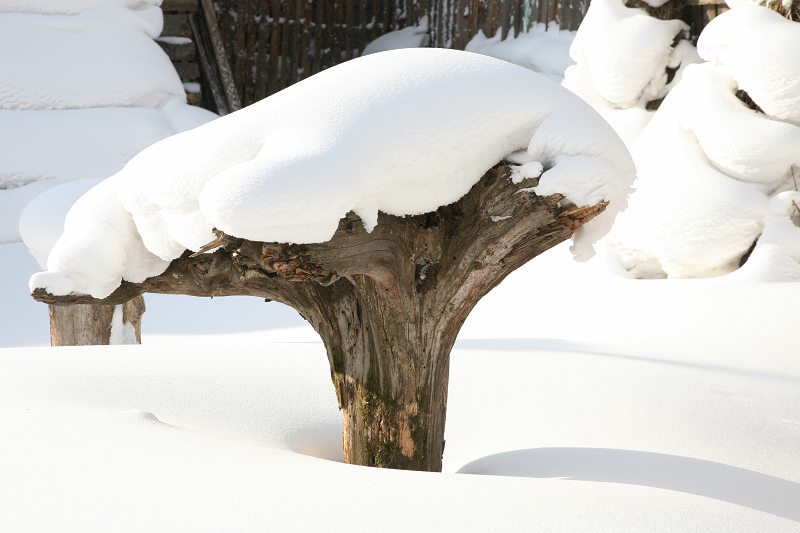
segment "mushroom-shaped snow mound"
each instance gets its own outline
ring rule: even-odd
[[[591,245],[608,230],[616,212],[624,207],[635,170],[626,148],[609,126],[579,98],[541,75],[497,59],[459,51],[436,49],[406,49],[370,55],[329,69],[249,107],[198,128],[167,139],[144,150],[104,186],[115,190],[115,196],[90,194],[78,201],[66,219],[65,231],[48,259],[49,272],[32,278],[32,286],[64,292],[65,288],[103,298],[117,287],[114,283],[93,284],[90,279],[107,279],[106,264],[116,279],[139,280],[162,272],[166,264],[187,249],[196,250],[213,239],[213,227],[234,236],[258,241],[300,243],[324,242],[332,237],[341,218],[351,211],[360,216],[369,231],[376,224],[378,210],[397,216],[425,213],[458,200],[495,164],[513,152],[516,162],[540,162],[545,170],[539,182],[548,195],[558,191],[579,207],[608,200],[609,208],[575,235],[580,254],[591,255]],[[108,219],[102,210],[114,210],[115,227],[86,230],[92,219]],[[61,274],[81,283],[55,283]],[[121,209],[128,213],[128,223],[118,218]],[[104,276],[86,274],[100,268]],[[149,253],[161,261],[144,260]],[[132,264],[119,257],[138,258]],[[92,257],[92,264],[84,264],[83,257]]]

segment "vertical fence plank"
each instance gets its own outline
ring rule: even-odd
[[[279,86],[279,62],[281,31],[280,25],[281,9],[281,0],[271,0],[271,16],[270,35],[268,87],[267,90],[268,95],[277,91]]]
[[[315,20],[313,29],[314,41],[314,51],[312,65],[312,73],[320,72],[322,69],[322,59],[324,44],[323,45],[324,36],[323,22],[324,20],[324,2],[319,1],[315,3]]]
[[[354,42],[355,34],[354,30],[355,26],[355,8],[353,0],[345,0],[345,25],[344,29],[345,51],[345,60],[349,60],[354,58]]]
[[[301,70],[300,55],[300,49],[302,45],[302,4],[304,0],[292,0],[293,7],[292,12],[292,19],[286,22],[290,22],[290,51],[291,61],[287,68],[289,76],[288,83],[293,84],[299,81],[299,71]]]
[[[290,45],[292,36],[290,23],[291,17],[291,4],[289,5],[284,5],[282,10],[284,14],[281,18],[281,30],[282,34],[279,61],[279,90],[286,88],[289,84],[291,66]]]
[[[298,75],[299,80],[307,78],[311,73],[311,64],[309,51],[311,47],[312,17],[313,13],[311,0],[298,0],[302,5],[302,31],[300,57],[300,71]]]
[[[358,55],[362,54],[366,45],[371,41],[367,25],[368,21],[367,10],[368,3],[364,0],[359,0],[358,5]]]
[[[250,0],[247,11],[247,16],[244,57],[244,86],[242,94],[243,100],[249,104],[254,101],[255,75],[257,55],[256,52],[258,43],[256,29],[256,19],[259,13],[260,9],[261,0]]]
[[[263,99],[268,95],[269,57],[269,51],[271,32],[271,8],[268,0],[260,0],[261,6],[260,18],[258,25],[257,73],[253,99],[256,101]]]
[[[245,83],[244,78],[245,72],[246,46],[247,13],[249,5],[252,0],[239,0],[236,23],[236,28],[234,50],[234,61],[233,65],[234,77],[234,82],[238,93],[243,96]]]
[[[220,6],[217,16],[219,33],[225,49],[228,65],[232,67],[235,61],[235,34],[236,22],[235,11],[232,2],[220,2],[216,4]]]

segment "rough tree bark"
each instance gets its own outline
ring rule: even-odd
[[[359,218],[351,213],[341,220],[334,236],[327,243],[300,245],[246,241],[217,231],[218,238],[203,249],[209,253],[185,253],[162,274],[136,284],[125,282],[104,301],[78,295],[55,297],[37,289],[35,299],[57,305],[80,303],[121,304],[145,292],[184,294],[199,296],[251,295],[279,301],[296,309],[311,323],[325,343],[336,393],[344,418],[343,442],[346,462],[353,464],[435,471],[441,470],[450,352],[460,327],[476,303],[511,272],[540,253],[569,238],[583,224],[604,210],[606,204],[579,208],[561,206],[562,196],[538,197],[529,189],[538,181],[530,178],[515,186],[510,179],[510,168],[503,163],[493,168],[459,201],[424,215],[400,217],[381,214],[373,232],[367,234]]]
[[[116,310],[116,306],[97,304],[81,304],[67,307],[50,304],[49,309],[51,336],[51,346],[57,346],[109,345],[111,339],[112,327],[112,319]],[[142,296],[138,296],[122,304],[122,324],[129,324],[133,326],[137,343],[141,343],[141,317],[145,310],[145,305]]]

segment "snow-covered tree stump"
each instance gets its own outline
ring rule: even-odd
[[[252,295],[290,305],[312,324],[325,344],[344,424],[344,454],[348,463],[434,471],[441,469],[450,352],[462,323],[479,299],[527,260],[574,235],[573,253],[582,260],[592,256],[592,244],[608,232],[615,215],[625,207],[635,172],[628,150],[605,122],[574,94],[529,70],[487,56],[442,49],[410,49],[370,55],[329,69],[256,104],[147,148],[118,173],[83,195],[70,209],[63,234],[47,258],[48,270],[31,277],[34,298],[52,304],[122,304],[146,292],[203,296]]]
[[[541,198],[529,190],[536,178],[513,184],[509,166],[503,163],[489,170],[461,200],[424,215],[400,217],[381,214],[373,232],[366,232],[359,218],[351,213],[341,220],[334,236],[326,243],[299,245],[248,241],[218,232],[214,252],[182,255],[164,273],[137,284],[126,282],[102,301],[85,295],[52,296],[40,289],[34,292],[35,299],[52,304],[122,304],[146,292],[202,296],[251,295],[282,302],[296,309],[312,324],[325,343],[338,401],[344,417],[343,439],[346,462],[353,464],[436,471],[441,470],[450,352],[462,323],[477,302],[511,272],[540,253],[569,238],[583,224],[604,210],[606,203],[580,208],[562,208],[560,194]]]

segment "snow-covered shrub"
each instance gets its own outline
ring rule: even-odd
[[[682,66],[698,61],[696,50],[686,39],[688,26],[678,19],[661,20],[650,15],[644,9],[626,7],[624,0],[593,0],[570,49],[570,55],[576,64],[567,69],[563,85],[579,95],[601,113],[618,132],[629,147],[652,116],[647,109],[649,103],[661,100],[680,78]]]
[[[764,7],[751,5],[736,8],[714,19],[699,37],[698,50],[707,63],[688,67],[680,83],[671,92],[632,150],[638,174],[630,207],[616,222],[613,241],[624,267],[638,277],[705,277],[725,274],[735,270],[763,230],[761,248],[770,249],[769,254],[760,251],[749,258],[752,264],[770,255],[772,263],[776,252],[774,232],[765,230],[766,219],[775,227],[781,227],[774,217],[788,218],[790,210],[786,200],[769,200],[788,190],[795,190],[800,160],[800,65],[795,51],[800,50],[800,25]],[[759,110],[752,109],[736,96],[744,89]],[[783,266],[769,275],[784,275],[793,271]]]

